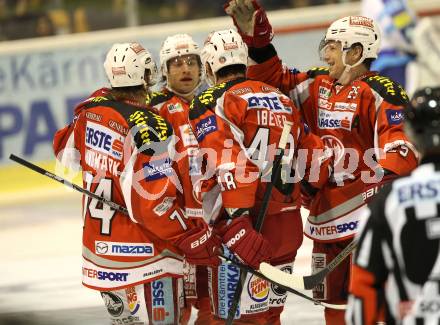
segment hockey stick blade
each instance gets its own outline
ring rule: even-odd
[[[312,302],[317,305],[327,308],[339,310],[345,310],[347,305],[343,304],[339,305],[322,302],[306,295],[290,287],[277,282],[265,276],[261,273],[244,264],[238,263],[223,255],[219,255],[223,261],[238,267],[242,270],[246,270],[247,272],[259,277],[260,278],[272,283],[278,286],[288,292],[292,293],[296,295]]]
[[[285,286],[289,287],[293,289],[304,290],[311,290],[319,284],[323,282],[328,273],[334,270],[346,257],[350,255],[357,245],[357,241],[353,241],[330,262],[326,267],[314,274],[307,276],[302,276],[294,274],[290,274],[283,272],[277,268],[267,263],[261,263],[259,268],[261,273],[266,277]]]

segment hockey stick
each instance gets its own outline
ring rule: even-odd
[[[269,279],[288,287],[293,289],[304,290],[311,290],[319,284],[323,282],[328,273],[332,272],[345,258],[349,256],[356,247],[358,243],[354,240],[335,257],[328,265],[318,272],[308,276],[302,276],[293,274],[289,274],[284,272],[273,266],[267,263],[261,263],[259,267],[262,274]]]
[[[268,206],[270,196],[274,185],[278,180],[280,172],[282,158],[283,158],[288,137],[292,126],[292,122],[285,122],[283,128],[280,138],[278,146],[278,152],[274,159],[272,170],[272,177],[271,181],[267,184],[263,198],[261,207],[255,223],[254,228],[257,232],[261,232],[262,227]],[[236,288],[234,294],[231,307],[230,307],[226,321],[226,325],[231,325],[232,323],[238,307],[244,283],[246,279],[248,271],[242,270],[240,274],[240,278]]]
[[[285,286],[265,276],[261,273],[244,264],[235,261],[231,259],[224,255],[220,254],[220,258],[224,261],[252,274],[258,277],[274,284],[288,292],[292,293],[303,298],[312,302],[317,305],[332,309],[341,310],[345,310],[347,305],[343,304],[339,305],[322,302],[306,295],[288,286]]]
[[[11,154],[9,158],[14,161],[40,174],[48,177],[56,181],[74,189],[92,198],[97,200],[102,203],[107,205],[114,209],[127,215],[128,215],[128,210],[124,207],[121,206],[116,203],[109,200],[103,197],[97,195],[63,178],[25,160],[13,154]]]
[[[287,286],[301,290],[311,290],[324,280],[328,273],[332,272],[344,259],[348,257],[357,246],[357,242],[354,240],[345,248],[324,268],[316,273],[308,276],[301,276],[293,274],[288,274],[277,269],[267,263],[261,263],[259,267],[260,271],[267,277]],[[396,175],[387,175],[382,178],[381,182],[375,185],[377,188],[372,195],[365,200],[366,203],[370,202],[384,185],[391,182],[395,179]]]

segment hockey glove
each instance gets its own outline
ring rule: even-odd
[[[259,233],[253,229],[249,216],[241,216],[228,221],[228,223],[219,229],[219,234],[225,244],[241,261],[255,269],[258,269],[261,262],[269,262],[271,257],[271,248],[269,242]]]
[[[224,6],[225,12],[232,17],[234,24],[236,27],[243,40],[249,47],[260,48],[267,46],[271,42],[273,35],[272,27],[268,19],[265,11],[256,0],[229,0]]]
[[[218,256],[219,249],[221,248],[221,239],[204,223],[200,227],[189,230],[183,237],[176,242],[176,246],[183,252],[187,263],[199,265],[218,266],[220,264],[220,260]]]
[[[301,203],[303,207],[309,210],[310,210],[311,203],[314,197],[318,191],[319,190],[315,188],[309,183],[305,180],[301,180],[300,187],[301,199]]]

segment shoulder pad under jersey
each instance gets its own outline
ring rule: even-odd
[[[211,87],[207,89],[194,98],[191,103],[189,112],[189,116],[190,120],[196,119],[200,116],[204,114],[208,109],[212,110],[215,106],[218,98],[220,98],[231,86],[230,82],[225,83],[221,83]]]
[[[128,124],[134,137],[137,148],[144,153],[150,155],[163,153],[167,151],[167,145],[173,134],[172,126],[163,118],[159,115],[145,109],[133,107],[133,109],[127,119]]]
[[[96,103],[100,103],[104,101],[108,101],[109,99],[109,98],[102,96],[98,96],[90,98],[89,102]]]
[[[325,67],[315,67],[307,71],[307,74],[309,78],[314,78],[320,75],[328,75],[329,73],[329,69]]]
[[[394,105],[400,106],[404,106],[408,101],[408,97],[405,91],[401,85],[386,77],[378,75],[374,75],[364,78],[363,81],[365,82],[387,102]]]
[[[126,121],[134,139],[136,145],[140,152],[150,155],[161,153],[167,150],[167,144],[173,134],[172,126],[162,117],[145,108],[138,107],[121,102],[107,100],[105,101],[88,103],[85,108],[90,108],[99,106],[113,109],[123,116]]]
[[[152,106],[156,106],[157,105],[165,102],[171,99],[174,95],[173,93],[169,92],[152,92],[154,93],[150,94],[146,101],[146,103]]]

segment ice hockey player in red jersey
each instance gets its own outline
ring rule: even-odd
[[[380,34],[376,23],[369,18],[358,16],[343,17],[332,23],[320,45],[322,59],[328,64],[328,68],[317,68],[304,72],[285,68],[270,41],[273,36],[272,29],[264,11],[255,0],[233,0],[226,5],[226,10],[233,18],[235,24],[249,46],[249,57],[256,63],[248,68],[248,77],[268,83],[290,96],[301,110],[304,120],[335,154],[334,171],[331,181],[319,191],[303,188],[305,196],[314,196],[310,206],[310,214],[304,229],[305,235],[314,240],[312,267],[316,271],[326,266],[352,239],[363,219],[361,211],[366,198],[374,194],[377,188],[370,186],[380,180],[384,182],[390,178],[408,174],[417,164],[416,152],[402,130],[403,107],[407,101],[406,93],[400,85],[369,70],[371,62],[376,58],[380,43]],[[346,259],[326,279],[323,284],[315,288],[314,297],[334,304],[345,303],[347,298],[350,268],[350,259]],[[325,309],[326,324],[332,325],[345,324],[343,311]]]
[[[179,178],[181,180],[183,193],[182,197],[186,216],[194,218],[204,218],[201,203],[196,197],[195,188],[198,184],[197,179],[201,174],[200,166],[197,161],[198,144],[189,124],[189,109],[190,103],[203,82],[203,71],[200,56],[200,46],[187,34],[176,34],[166,38],[160,50],[160,66],[165,85],[160,91],[151,94],[149,104],[163,117],[170,123],[178,140],[176,144],[177,156],[175,160],[178,166]],[[183,311],[185,315],[181,320],[182,324],[190,318],[192,304],[199,309],[196,324],[203,323],[206,319],[211,317],[207,284],[207,270],[205,266],[196,266],[185,263],[184,272],[185,307]]]
[[[206,168],[203,188],[203,206],[213,207],[211,217],[214,222],[214,228],[221,236],[226,247],[243,262],[257,269],[262,261],[269,261],[286,272],[291,272],[296,253],[303,240],[299,195],[299,184],[294,182],[292,164],[300,158],[298,152],[305,150],[309,155],[303,161],[304,182],[309,180],[317,189],[328,179],[330,158],[325,155],[324,146],[321,140],[310,133],[308,127],[300,121],[299,113],[289,98],[277,89],[264,83],[246,79],[245,75],[248,56],[246,46],[236,31],[229,29],[211,33],[206,40],[201,54],[206,73],[206,77],[212,86],[194,98],[190,108],[190,122],[204,159],[203,164]],[[258,324],[278,324],[286,297],[286,292],[253,275],[247,275],[235,323]],[[223,324],[232,303],[235,289],[239,280],[239,269],[227,263],[210,270],[210,282],[212,307],[216,321],[212,324]],[[272,163],[285,122],[292,122],[293,126],[288,138],[288,149],[284,160],[285,174],[274,186],[261,235],[252,228],[261,205],[266,182],[270,181]],[[317,150],[316,160],[321,159],[314,166],[315,170],[311,173],[311,160],[313,149]],[[309,177],[312,173],[317,178],[312,182]]]
[[[385,309],[386,324],[438,324],[440,320],[439,254],[440,234],[439,230],[440,204],[440,87],[421,89],[415,93],[405,113],[405,130],[422,154],[421,165],[412,172],[410,176],[398,179],[384,187],[368,207],[367,212],[369,216],[368,221],[358,237],[359,245],[354,257],[353,278],[350,288],[349,303],[346,318],[348,324],[365,325],[376,325],[379,309]]]
[[[144,105],[157,68],[149,52],[137,43],[113,44],[103,65],[112,88],[100,90],[76,108],[73,122],[56,133],[54,141],[54,150],[58,160],[68,167],[75,166],[82,169],[84,188],[127,208],[128,216],[88,197],[83,197],[83,285],[100,291],[113,324],[179,324],[182,295],[183,254],[191,264],[217,264],[219,259],[215,255],[215,248],[220,242],[202,219],[186,217],[177,189],[180,185],[173,163],[174,141],[173,130],[167,121]]]

